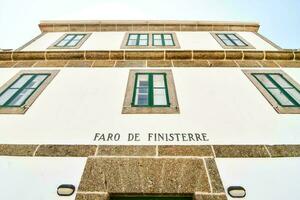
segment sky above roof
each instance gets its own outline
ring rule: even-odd
[[[40,20],[198,20],[260,22],[261,27],[259,32],[283,48],[296,49],[300,49],[300,0],[254,0],[250,1],[242,0],[160,0],[154,0],[148,1],[144,0],[88,0],[84,1],[80,0],[28,0],[24,1],[16,0],[0,0],[0,48],[18,48],[40,33],[38,26]]]

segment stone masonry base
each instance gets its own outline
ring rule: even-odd
[[[2,144],[0,147],[0,156],[32,156],[39,157],[43,156],[52,157],[87,157],[87,160],[76,195],[76,200],[107,200],[111,197],[116,195],[121,196],[136,195],[181,196],[189,196],[196,200],[226,200],[226,194],[215,162],[215,158],[247,158],[296,157],[300,157],[300,145],[209,145],[187,146],[135,146],[73,145],[24,145]]]

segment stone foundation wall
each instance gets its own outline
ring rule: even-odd
[[[76,200],[108,200],[110,196],[119,195],[163,195],[180,196],[185,195],[193,197],[196,200],[227,200],[226,195],[215,160],[215,158],[245,158],[296,157],[300,157],[300,145],[210,145],[188,146],[143,146],[77,145],[24,145],[2,144],[0,147],[0,156],[31,156],[40,157],[44,156],[51,157],[88,157],[84,171],[76,195]]]

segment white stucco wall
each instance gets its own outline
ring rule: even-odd
[[[246,190],[246,197],[242,200],[281,200],[283,199],[296,200],[300,199],[300,193],[298,192],[300,187],[299,179],[300,175],[300,158],[244,158],[240,159],[226,158],[217,158],[216,161],[218,168],[225,190],[230,186],[243,186]],[[231,198],[227,193],[228,200],[233,200],[237,198]]]
[[[147,142],[147,132],[183,133],[194,132],[207,133],[209,141],[205,142],[170,142],[166,144],[298,144],[300,140],[300,114],[278,114],[256,88],[247,78],[239,68],[172,68],[181,113],[161,115],[153,114],[143,115],[139,114],[125,115],[121,113],[129,72],[129,68],[109,68],[105,69],[87,68],[62,68],[55,78],[24,115],[0,115],[0,143],[25,144],[39,143],[52,144],[165,144],[163,141],[159,143]],[[119,142],[94,142],[93,139],[96,132],[103,133],[120,133],[122,137]],[[0,69],[0,84],[1,86],[21,69]],[[300,69],[282,69],[296,81],[300,83]],[[141,134],[141,142],[127,142],[127,133],[137,132]]]
[[[218,42],[213,38],[209,32],[176,32],[178,39],[180,45],[182,50],[224,50]],[[91,36],[86,40],[79,50],[120,50],[122,42],[125,36],[125,32],[93,32]],[[62,36],[66,32],[56,32],[52,33],[47,33],[40,38],[35,41],[25,48],[24,47],[23,51],[44,51]],[[276,50],[275,48],[252,32],[236,32],[240,35],[252,45],[256,48],[253,50]]]
[[[74,185],[77,191],[84,168],[86,162],[86,158],[57,158],[41,157],[37,158],[29,157],[10,157],[0,156],[0,186],[1,190],[0,195],[0,200],[15,200],[19,199],[26,200],[75,200],[75,192],[72,196],[64,197],[57,196],[57,187],[63,184],[70,184]]]

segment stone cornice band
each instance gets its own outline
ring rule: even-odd
[[[59,145],[42,144],[40,145],[32,144],[25,145],[17,144],[0,144],[0,156],[39,156],[62,157],[78,157],[111,156],[140,157],[194,157],[221,158],[264,158],[273,157],[271,158],[280,157],[300,157],[300,145],[256,145],[206,145],[184,146],[179,145],[171,146],[166,146],[162,145],[160,146],[150,145],[146,146],[122,145]]]
[[[225,22],[201,21],[142,21],[119,20],[113,21],[108,20],[100,21],[94,20],[96,21],[41,21],[39,25],[41,31],[44,32],[105,32],[110,31],[114,32],[135,31],[237,31],[258,32],[260,25],[257,23]]]
[[[149,50],[145,51],[123,50],[117,50],[115,51],[20,51],[0,52],[0,61],[9,61],[32,60],[300,60],[300,51],[287,50],[285,51],[221,51],[187,50]]]

